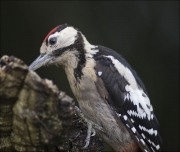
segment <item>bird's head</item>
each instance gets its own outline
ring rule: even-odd
[[[81,32],[77,29],[67,24],[63,24],[56,27],[49,32],[45,38],[40,49],[40,55],[29,67],[29,69],[34,70],[35,70],[41,67],[41,66],[54,64],[56,65],[60,65],[65,67],[68,66],[74,66],[73,68],[77,67],[78,62],[85,62],[85,53],[86,55],[85,47],[91,46]]]

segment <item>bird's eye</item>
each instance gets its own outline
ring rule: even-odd
[[[53,37],[49,39],[49,44],[51,45],[53,45],[57,42],[57,38],[55,37]]]

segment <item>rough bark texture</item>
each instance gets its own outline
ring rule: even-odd
[[[91,138],[90,146],[85,150],[80,149],[85,145],[86,131],[86,127],[82,121],[75,113],[74,108],[74,104],[73,99],[68,96],[63,92],[58,90],[58,88],[51,81],[46,79],[42,79],[34,72],[28,69],[28,67],[20,60],[14,57],[3,56],[0,60],[0,151],[49,151],[71,151],[75,152],[82,151],[101,151],[103,148],[102,143],[96,136]]]

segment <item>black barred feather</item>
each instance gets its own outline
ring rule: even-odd
[[[126,126],[127,130],[132,134],[132,136],[143,152],[144,151],[151,151],[147,145],[147,144],[142,136],[137,130],[133,131],[134,127],[136,130],[136,126],[135,128],[134,125],[130,119],[127,115],[124,109],[122,107],[121,110],[121,114],[118,114],[117,112],[117,114],[121,120]],[[125,115],[127,118],[127,120],[124,119]],[[144,144],[145,142],[146,144]]]
[[[134,121],[133,125],[138,127],[136,127],[136,128],[138,132],[142,134],[142,132],[145,136],[145,140],[141,134],[141,136],[144,140],[146,144],[150,147],[152,147],[151,150],[152,148],[155,150],[153,151],[157,151],[152,146],[148,141],[148,139],[155,143],[157,145],[162,142],[161,139],[159,132],[159,127],[157,119],[153,112],[150,114],[153,114],[153,120],[148,120],[142,119],[132,115],[130,117],[127,113],[127,117],[130,119],[133,119]],[[126,101],[124,105],[123,106],[123,111],[130,109],[136,111],[137,111],[137,107],[133,105],[133,103],[129,101]],[[157,130],[157,134],[156,137],[153,133],[153,135],[151,135],[145,131],[141,130],[138,126],[140,125],[144,127],[149,130],[150,129]],[[120,113],[122,110],[121,108]]]
[[[162,141],[161,137],[159,133],[159,125],[155,115],[154,114],[152,108],[151,110],[151,105],[145,104],[145,105],[149,111],[151,118],[153,115],[153,118],[148,119],[148,115],[144,116],[146,117],[140,118],[134,114],[129,114],[128,111],[133,111],[138,114],[138,108],[145,113],[145,109],[144,109],[142,104],[146,103],[147,101],[142,101],[145,102],[139,101],[138,100],[139,104],[138,106],[134,104],[138,102],[136,101],[130,101],[134,99],[131,95],[129,91],[126,90],[126,86],[130,86],[131,85],[127,78],[125,76],[121,75],[117,68],[118,65],[115,65],[115,60],[118,61],[123,66],[127,68],[131,71],[132,75],[135,79],[139,90],[142,91],[142,98],[144,98],[144,100],[147,100],[148,96],[143,83],[140,79],[137,74],[130,66],[125,59],[117,53],[107,48],[99,46],[99,52],[94,56],[96,63],[95,69],[97,74],[98,79],[102,80],[107,91],[109,95],[107,99],[108,103],[112,106],[121,120],[125,125],[128,130],[132,135],[142,151],[157,151],[161,150]],[[141,128],[139,125],[143,127],[148,130],[148,132]],[[157,134],[152,134],[156,130],[157,130]],[[128,94],[129,98],[126,98]],[[113,60],[114,58],[114,62],[113,64]],[[127,116],[127,119],[123,119],[126,118]],[[137,97],[138,99],[138,94]],[[152,129],[151,131],[149,130]]]

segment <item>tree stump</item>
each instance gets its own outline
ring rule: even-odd
[[[85,151],[101,151],[103,148],[101,140],[97,136],[91,137],[91,142],[87,149],[81,149],[85,145],[86,131],[86,126],[78,115],[74,112],[74,102],[72,98],[68,96],[63,92],[58,89],[56,85],[53,84],[53,82],[47,79],[42,79],[34,72],[28,69],[28,66],[24,64],[24,62],[12,56],[3,56],[0,60],[0,151],[38,151],[49,151],[55,152],[62,151],[70,151],[74,152]]]

